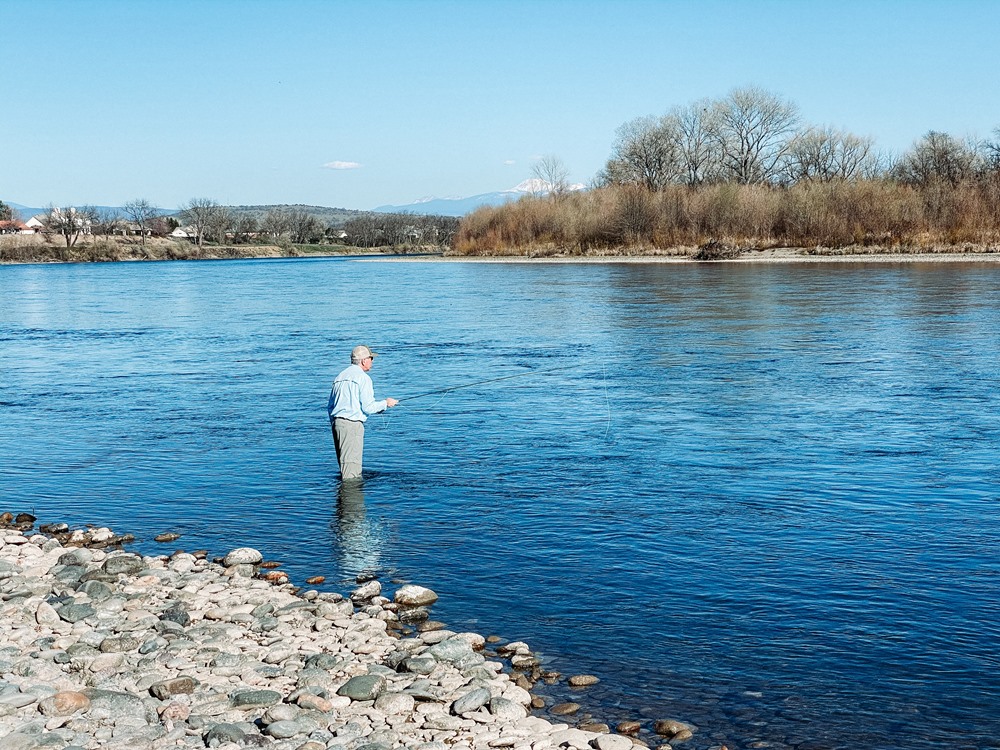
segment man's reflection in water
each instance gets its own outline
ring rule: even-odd
[[[363,479],[358,478],[340,481],[338,492],[336,526],[333,530],[338,543],[339,550],[338,563],[344,573],[353,576],[363,572],[373,572],[378,571],[383,541],[381,530],[366,517],[366,511]]]

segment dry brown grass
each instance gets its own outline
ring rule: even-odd
[[[144,246],[139,240],[118,238],[104,239],[89,237],[68,248],[55,242],[48,242],[42,235],[10,235],[0,237],[0,263],[92,262],[219,259],[296,256],[300,254],[294,247],[286,248],[273,245],[207,246],[200,249],[194,244],[159,238],[149,238]]]
[[[1000,236],[1000,183],[938,184],[916,187],[885,181],[803,183],[787,188],[723,184],[692,188],[674,185],[656,193],[640,186],[613,186],[557,197],[529,197],[498,207],[483,207],[464,218],[456,235],[452,252],[461,255],[565,255],[669,253],[715,241],[746,250],[777,247],[828,248],[867,247],[880,249],[979,246],[995,244]]]

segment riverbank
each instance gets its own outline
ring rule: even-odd
[[[444,255],[445,260],[476,262],[544,262],[569,263],[731,263],[860,262],[975,262],[1000,263],[1000,246],[984,245],[938,245],[897,247],[857,245],[844,247],[814,247],[722,248],[717,252],[705,252],[704,248],[682,246],[665,249],[631,248],[582,255],[548,247],[535,248],[524,253],[488,255]],[[402,258],[394,260],[422,260]]]
[[[36,748],[272,747],[276,750],[389,750],[400,747],[422,750],[513,748],[520,750],[625,750],[650,744],[639,737],[642,722],[626,722],[615,732],[593,721],[575,727],[538,716],[544,701],[530,692],[537,680],[556,681],[524,643],[453,632],[428,617],[437,595],[420,586],[402,585],[388,599],[379,580],[367,580],[348,595],[295,588],[283,573],[268,569],[259,550],[239,547],[213,562],[202,552],[145,557],[120,549],[127,540],[106,529],[70,530],[63,524],[34,528],[32,517],[4,515],[0,532],[0,616],[5,624],[0,653],[0,750]],[[694,727],[667,718],[652,725],[660,742],[691,740]],[[579,689],[598,681],[594,676],[578,675],[568,681]],[[578,704],[549,707],[553,714],[577,714]]]
[[[706,252],[705,247],[681,246],[662,249],[637,246],[579,254],[548,245],[505,254],[473,255],[434,251],[430,249],[404,251],[394,248],[361,248],[339,245],[247,245],[198,247],[190,243],[151,238],[146,245],[135,242],[95,242],[68,248],[41,243],[41,238],[0,238],[0,264],[64,263],[285,258],[314,257],[351,257],[368,260],[419,261],[456,261],[490,263],[524,262],[589,263],[692,263],[715,262],[743,263],[844,262],[977,262],[1000,263],[1000,245],[938,245],[894,246],[858,245],[839,247],[789,247],[745,248],[722,246]]]
[[[1,238],[0,243],[0,264],[137,262],[146,261],[248,259],[369,255],[390,250],[366,249],[337,245],[245,245],[225,246],[207,245],[200,248],[192,243],[150,238],[146,244],[133,241],[101,241],[81,244],[71,248],[45,244],[33,238]]]

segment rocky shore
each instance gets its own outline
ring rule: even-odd
[[[260,551],[241,547],[212,562],[204,553],[142,556],[120,549],[122,540],[107,529],[74,530],[59,524],[34,530],[32,517],[7,519],[0,538],[0,750],[103,748],[273,748],[277,750],[427,750],[511,748],[515,750],[627,750],[648,744],[638,737],[639,722],[621,724],[616,731],[597,723],[572,726],[531,714],[544,703],[530,692],[534,680],[560,678],[544,672],[526,644],[452,631],[429,619],[429,606],[438,598],[430,589],[403,584],[388,598],[378,580],[363,581],[350,595],[296,589],[280,572],[267,570]],[[695,728],[666,718],[655,726],[663,750],[691,738]],[[574,714],[578,705],[549,706],[550,714]],[[585,687],[598,679],[577,674],[568,683]]]

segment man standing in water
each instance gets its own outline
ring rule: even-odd
[[[342,479],[361,478],[364,438],[364,423],[369,415],[381,412],[399,402],[395,399],[375,400],[372,380],[368,373],[377,354],[368,347],[361,344],[353,349],[351,355],[351,365],[342,371],[334,381],[328,404],[328,413],[330,418],[334,442]]]

